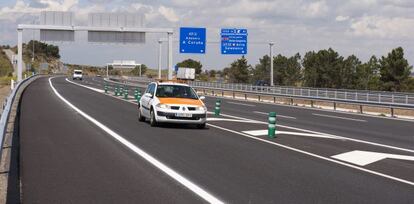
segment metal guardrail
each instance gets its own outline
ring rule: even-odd
[[[349,103],[368,104],[391,107],[395,107],[414,108],[414,93],[392,92],[374,91],[339,89],[329,89],[301,87],[301,88],[296,87],[276,86],[272,87],[268,86],[256,86],[249,84],[240,84],[224,83],[210,82],[190,81],[188,84],[195,88],[214,89],[216,90],[238,92],[261,95],[277,96],[299,98],[317,100],[333,101]],[[112,76],[109,78],[112,78],[123,81],[146,83],[156,80],[143,77]]]
[[[15,99],[16,94],[22,84],[26,82],[28,80],[37,75],[33,75],[29,77],[16,84],[10,95],[6,98],[5,105],[3,103],[3,111],[1,115],[0,122],[0,159],[2,155],[2,153],[4,140],[6,133],[7,129],[7,125],[9,121],[10,112],[12,107],[13,102]]]
[[[306,88],[286,87],[274,86],[276,87],[264,86],[256,86],[248,84],[232,84],[209,82],[203,82],[193,81],[188,83],[195,88],[206,88],[226,91],[241,92],[255,94],[261,94],[277,96],[293,97],[320,100],[327,100],[344,102],[357,103],[373,104],[390,106],[414,108],[414,94],[393,92],[374,92],[354,90],[344,90],[326,89]]]

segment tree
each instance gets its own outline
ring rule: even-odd
[[[255,65],[255,67],[252,71],[253,76],[252,77],[252,82],[258,81],[259,80],[263,80],[269,83],[270,85],[270,57],[267,55],[266,55],[259,59],[259,64]]]
[[[376,56],[372,56],[369,61],[358,66],[356,72],[357,77],[355,87],[356,89],[375,90],[379,90],[380,88],[379,73],[380,66],[378,60]]]
[[[409,76],[411,72],[412,66],[409,66],[408,61],[404,57],[404,52],[403,48],[399,47],[394,49],[385,57],[383,56],[380,60],[380,75],[381,73],[380,79],[383,84],[383,90],[388,91],[401,91],[405,83],[409,80]]]
[[[337,76],[338,81],[336,83],[336,87],[339,88],[351,89],[355,88],[356,83],[357,79],[357,69],[361,64],[361,62],[355,55],[351,55],[342,62],[342,66],[340,66],[339,75],[340,76]]]
[[[131,70],[131,74],[138,76],[140,75],[140,65],[136,65],[138,66],[135,66],[135,68]],[[143,76],[146,72],[148,68],[145,64],[141,64],[141,73]]]
[[[343,64],[344,58],[332,49],[330,48],[327,50],[321,50],[317,52],[312,51],[305,54],[302,64],[304,69],[304,85],[312,87],[337,88],[341,88],[343,82],[343,76],[340,74],[344,74],[344,69]],[[346,69],[350,69],[349,67]]]
[[[196,61],[192,59],[187,59],[181,62],[177,63],[178,68],[179,67],[194,68],[195,70],[196,75],[199,75],[202,71],[202,65],[200,61]]]
[[[247,59],[243,56],[242,57],[242,58],[236,60],[232,63],[231,64],[228,70],[228,71],[230,82],[237,83],[247,83],[249,80],[249,74],[251,69],[251,65],[248,65]]]

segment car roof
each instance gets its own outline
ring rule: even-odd
[[[155,82],[156,84],[161,85],[170,85],[185,86],[189,86],[188,84],[176,82],[170,81],[167,81],[163,82]]]

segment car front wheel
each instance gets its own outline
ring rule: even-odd
[[[145,121],[145,117],[142,115],[141,110],[142,109],[138,108],[138,120],[141,122]]]
[[[152,127],[156,127],[157,126],[157,122],[155,116],[154,110],[151,110],[150,113],[150,124]]]

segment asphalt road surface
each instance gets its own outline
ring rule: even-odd
[[[23,94],[21,105],[20,132],[20,166],[23,202],[30,203],[199,203],[211,201],[230,203],[414,203],[414,127],[413,122],[284,106],[222,99],[222,116],[209,115],[207,128],[202,130],[182,125],[164,125],[154,128],[147,123],[138,122],[136,101],[132,98],[125,100],[103,92],[103,78],[88,78],[70,83],[63,77],[51,78],[41,78],[32,83]],[[265,134],[268,111],[277,111],[278,136],[272,139],[267,138]],[[209,110],[213,110],[215,98],[209,97],[205,100]],[[163,165],[181,176],[166,171]],[[155,158],[160,164],[152,162],[148,157]],[[133,94],[133,86],[128,89]]]

